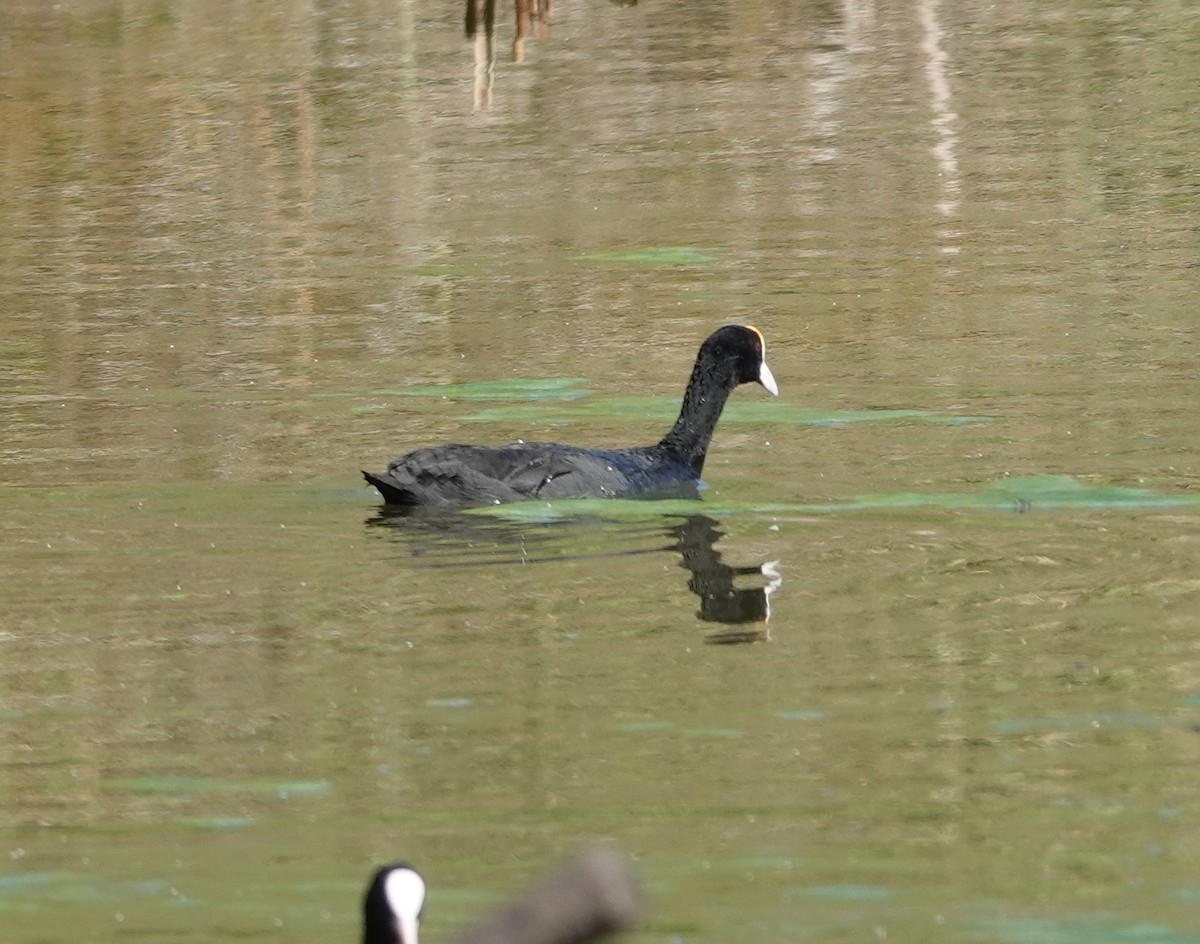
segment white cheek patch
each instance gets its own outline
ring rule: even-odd
[[[404,944],[418,944],[418,926],[427,887],[419,874],[409,869],[396,869],[386,876],[384,883],[384,895],[390,909],[395,918],[399,940]]]

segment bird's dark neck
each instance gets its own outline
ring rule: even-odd
[[[688,464],[696,477],[700,476],[715,428],[728,397],[737,384],[731,369],[701,361],[697,362],[685,393],[680,414],[673,427],[660,442],[658,446],[672,451]]]

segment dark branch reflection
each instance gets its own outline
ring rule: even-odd
[[[680,555],[680,566],[689,572],[688,589],[701,600],[697,616],[702,620],[724,625],[706,635],[706,641],[716,644],[767,641],[771,594],[783,583],[776,560],[755,566],[732,566],[725,563],[715,545],[723,535],[716,520],[704,515],[663,518],[648,528],[646,519],[625,523],[584,517],[531,523],[507,521],[476,514],[381,509],[365,523],[403,541],[412,557],[423,565],[438,568],[460,568],[635,556],[674,551]],[[603,540],[597,543],[595,530],[582,531],[588,525],[603,526]],[[670,542],[646,544],[646,540],[666,535]]]

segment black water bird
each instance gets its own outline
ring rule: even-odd
[[[363,900],[363,944],[418,944],[418,929],[424,905],[426,889],[424,880],[416,870],[404,863],[394,863],[380,868],[374,873]]]
[[[362,472],[366,480],[377,488],[388,504],[403,506],[461,506],[495,504],[517,501],[606,497],[640,497],[680,493],[697,485],[715,427],[730,393],[741,383],[756,382],[776,396],[779,390],[764,358],[765,339],[755,327],[730,325],[716,330],[700,347],[678,418],[669,432],[656,445],[616,449],[594,449],[547,442],[519,442],[502,446],[451,444],[415,450],[393,461],[385,473]]]
[[[599,845],[582,852],[507,906],[503,906],[458,939],[459,944],[585,944],[631,924],[639,911],[640,895],[637,879],[626,856],[614,847]],[[397,863],[379,868],[373,875],[363,902],[363,944],[418,944],[417,935],[425,899],[426,885],[420,874],[407,864]]]

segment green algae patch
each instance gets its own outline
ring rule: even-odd
[[[106,789],[131,792],[192,794],[197,793],[236,793],[273,795],[285,798],[291,796],[320,794],[330,789],[327,781],[275,781],[267,780],[233,781],[202,777],[162,776],[146,776],[148,777],[124,778],[107,781],[103,785]]]
[[[531,501],[469,509],[470,513],[488,515],[512,521],[532,522],[591,517],[619,520],[664,516],[713,515],[820,515],[920,509],[941,509],[959,511],[1005,511],[1028,512],[1077,509],[1108,511],[1134,511],[1200,507],[1200,495],[1185,493],[1163,494],[1149,489],[1118,486],[1088,486],[1069,476],[1033,476],[1003,479],[972,492],[934,493],[907,492],[887,493],[820,502],[784,503],[761,503],[697,499],[671,499],[657,500],[593,498],[551,502]]]
[[[573,257],[573,261],[606,264],[653,266],[706,265],[717,261],[716,257],[703,250],[693,247],[653,247],[587,254]]]

